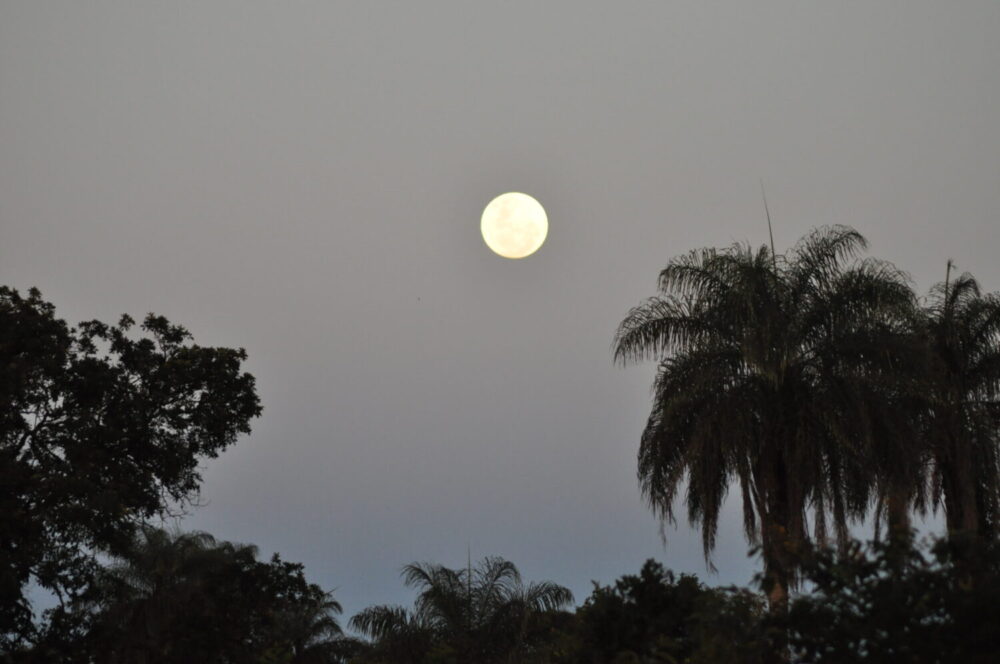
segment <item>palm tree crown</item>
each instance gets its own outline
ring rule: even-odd
[[[815,537],[826,539],[830,518],[839,538],[846,538],[848,519],[862,515],[872,499],[873,469],[866,462],[873,447],[875,413],[864,395],[876,392],[876,378],[890,374],[901,359],[887,340],[904,339],[913,312],[913,295],[903,274],[884,261],[854,259],[867,245],[863,237],[851,228],[821,228],[804,237],[786,256],[738,244],[726,250],[702,249],[673,259],[659,275],[659,295],[631,310],[618,328],[614,345],[616,362],[627,363],[653,358],[660,362],[653,390],[653,406],[641,439],[638,472],[641,489],[653,511],[665,522],[673,522],[675,497],[684,486],[689,521],[701,524],[706,558],[714,548],[719,514],[732,479],[738,480],[742,494],[745,532],[752,542],[760,541],[772,606],[784,605],[788,586],[796,581],[788,548],[809,539],[807,516],[812,516]]]
[[[372,606],[351,618],[350,626],[374,640],[376,650],[389,661],[420,661],[421,655],[434,647],[448,652],[460,661],[506,662],[524,652],[530,645],[528,637],[531,621],[537,614],[562,608],[574,600],[568,589],[550,582],[524,584],[515,564],[498,557],[487,557],[474,567],[455,569],[433,564],[415,563],[403,568],[405,585],[420,590],[412,611],[392,606]]]

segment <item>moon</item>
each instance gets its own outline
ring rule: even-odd
[[[548,230],[548,220],[544,209],[536,199],[526,194],[517,192],[508,192],[494,198],[484,209],[481,219],[481,230],[484,241],[491,250],[502,257],[513,259],[523,258],[532,254],[542,245],[546,238]]]

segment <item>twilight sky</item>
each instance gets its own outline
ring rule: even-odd
[[[370,603],[409,602],[397,570],[415,559],[463,566],[467,552],[507,556],[529,577],[567,584],[582,601],[593,578],[607,583],[651,557],[715,583],[747,583],[753,574],[735,502],[721,525],[715,576],[706,574],[698,533],[682,522],[664,545],[635,484],[635,453],[648,410],[653,366],[623,369],[611,364],[611,335],[628,308],[653,293],[657,273],[670,257],[695,247],[767,241],[758,181],[766,183],[779,251],[820,223],[852,224],[870,239],[873,253],[907,269],[920,291],[943,278],[947,257],[975,274],[988,290],[1000,290],[1000,46],[999,2],[469,2],[257,2],[51,2],[0,0],[0,282],[23,289],[37,285],[69,322],[154,311],[189,327],[198,343],[246,347],[265,409],[252,434],[204,468],[203,506],[181,524],[304,562],[311,579],[335,590],[347,617]],[[545,246],[527,260],[509,261],[490,253],[479,235],[479,215],[490,198],[509,189],[531,193],[547,208],[551,226]]]

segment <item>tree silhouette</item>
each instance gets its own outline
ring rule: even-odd
[[[641,490],[654,511],[665,523],[674,521],[673,502],[683,486],[689,521],[701,524],[706,558],[714,548],[719,513],[732,479],[737,480],[742,493],[745,531],[749,541],[760,543],[771,610],[786,607],[788,587],[796,582],[792,550],[810,539],[806,515],[811,513],[816,537],[825,541],[830,519],[839,540],[846,541],[849,518],[863,515],[876,491],[874,469],[867,463],[877,440],[879,408],[873,408],[865,396],[879,392],[878,381],[893,371],[900,360],[887,340],[905,339],[915,299],[903,275],[891,265],[871,259],[853,260],[867,243],[856,231],[843,227],[821,228],[804,237],[787,256],[739,245],[723,250],[701,249],[672,260],[659,275],[660,295],[631,310],[619,327],[615,340],[615,360],[625,363],[651,358],[660,360],[651,413],[641,439],[638,470]]]
[[[1000,591],[1000,551],[996,543],[962,537],[937,540],[927,553],[910,538],[896,537],[888,542],[871,542],[867,547],[855,542],[842,551],[806,549],[802,559],[803,577],[809,582],[810,592],[795,597],[786,616],[771,617],[777,627],[787,628],[794,661],[804,664],[879,663],[912,662],[916,664],[943,664],[948,662],[995,663],[1000,645],[1000,615],[995,598]],[[980,572],[975,585],[967,584],[966,562],[974,558]]]
[[[1000,302],[999,294],[982,294],[976,280],[968,273],[953,280],[949,279],[933,288],[926,307],[929,345],[931,352],[931,377],[932,408],[926,420],[927,434],[934,461],[933,484],[935,505],[943,503],[948,531],[992,538],[996,536],[1000,509],[1000,460],[997,449],[1000,439]]]
[[[576,612],[576,642],[568,661],[590,664],[614,664],[618,662],[758,662],[767,645],[757,627],[764,607],[760,596],[745,590],[739,591],[707,588],[692,575],[683,574],[678,577],[655,561],[648,559],[638,575],[624,575],[611,586],[595,585],[593,593]]]
[[[204,617],[206,603],[213,603],[213,586],[223,579],[231,567],[246,567],[256,561],[256,549],[251,546],[218,543],[207,533],[172,534],[164,530],[145,529],[132,548],[111,564],[97,579],[96,588],[98,598],[91,607],[101,614],[100,619],[102,642],[97,650],[111,662],[139,662],[174,661],[190,655],[192,639],[200,639],[200,630],[190,632],[192,611],[198,611],[198,617]],[[213,606],[206,612],[222,614],[227,607]]]
[[[116,326],[90,320],[73,329],[55,316],[54,308],[33,288],[25,298],[12,288],[0,287],[0,458],[0,598],[0,652],[25,642],[34,632],[32,610],[24,592],[31,582],[56,594],[61,604],[69,601],[84,589],[96,567],[95,551],[119,552],[129,545],[137,524],[195,498],[200,482],[199,461],[216,456],[250,428],[249,422],[261,412],[253,377],[240,369],[247,354],[241,349],[203,347],[193,344],[187,330],[151,313],[135,332],[133,319],[124,315]]]
[[[102,571],[81,610],[93,614],[88,641],[95,660],[112,663],[162,663],[202,661],[244,663],[326,664],[343,661],[350,648],[335,617],[342,609],[326,592],[304,580],[301,565],[285,562],[276,556],[269,563],[257,562],[255,546],[219,542],[206,533],[171,533],[147,526],[129,550]]]
[[[421,662],[432,656],[441,661],[496,663],[519,661],[532,647],[529,637],[533,619],[543,612],[555,610],[572,603],[572,595],[568,589],[550,582],[524,584],[516,567],[510,562],[498,557],[488,557],[470,569],[450,569],[440,565],[413,563],[403,569],[404,584],[420,590],[413,610],[392,606],[375,606],[367,608],[351,619],[349,625],[375,641],[370,661]]]

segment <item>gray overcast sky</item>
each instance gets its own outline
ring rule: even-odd
[[[609,354],[613,330],[628,308],[653,292],[657,272],[671,256],[695,247],[766,240],[758,180],[766,182],[779,250],[816,224],[845,223],[866,233],[875,253],[908,269],[921,291],[942,277],[949,256],[991,290],[1000,290],[997,230],[1000,206],[1000,2],[980,2],[371,2],[50,2],[1,0],[0,5],[0,281],[24,289],[36,284],[70,322],[154,311],[188,326],[199,343],[246,347],[266,410],[251,435],[205,467],[204,506],[183,524],[305,562],[311,578],[336,591],[349,615],[370,603],[409,600],[398,579],[399,566],[417,559],[462,566],[470,542],[473,555],[503,554],[529,577],[568,584],[582,601],[592,578],[607,582],[655,556],[674,569],[705,574],[698,535],[682,523],[665,548],[636,488],[635,455],[648,408],[653,367],[616,369]],[[492,197],[509,189],[529,192],[545,205],[552,224],[547,242],[536,255],[514,262],[491,255],[478,234],[479,212]],[[723,522],[712,583],[748,582],[754,570],[734,508]]]

